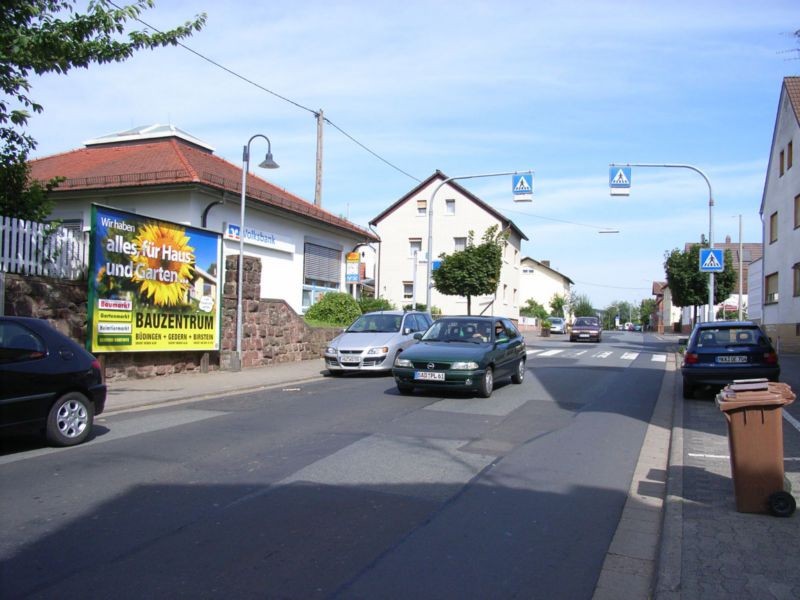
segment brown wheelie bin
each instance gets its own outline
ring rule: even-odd
[[[784,489],[784,463],[782,417],[782,408],[795,400],[796,396],[787,384],[760,380],[737,380],[726,386],[716,397],[716,403],[727,419],[728,425],[730,456],[737,511],[749,513],[770,513],[776,516],[788,517],[795,511],[796,502],[789,490]]]

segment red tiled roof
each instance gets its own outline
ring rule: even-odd
[[[56,200],[59,191],[96,190],[115,188],[131,188],[186,183],[199,184],[241,195],[242,169],[202,148],[176,137],[129,142],[100,144],[30,161],[31,175],[34,180],[47,181],[54,177],[66,177],[54,192]],[[345,219],[336,216],[250,173],[247,182],[247,194],[249,199],[340,228],[359,235],[371,241],[379,241],[375,234]]]

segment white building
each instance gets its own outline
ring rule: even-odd
[[[45,182],[56,176],[65,178],[52,193],[55,203],[51,217],[78,231],[88,231],[91,225],[91,204],[96,203],[126,211],[218,232],[223,235],[223,256],[239,253],[239,243],[230,226],[238,230],[241,213],[242,168],[214,155],[211,146],[172,126],[151,126],[110,135],[86,142],[86,147],[30,161],[32,179]],[[284,300],[300,315],[328,291],[349,291],[346,275],[346,255],[362,244],[379,242],[375,234],[298,197],[251,173],[247,177],[244,254],[262,259],[261,294],[263,298]],[[251,153],[257,157],[262,150],[254,143]],[[250,165],[255,170],[258,159]]]
[[[495,224],[509,235],[504,251],[500,282],[496,294],[472,298],[472,313],[497,314],[518,320],[521,297],[520,283],[520,248],[522,240],[528,239],[514,223],[455,181],[448,182],[437,191],[432,208],[432,252],[428,247],[428,204],[431,195],[447,176],[437,171],[369,222],[381,238],[376,281],[376,296],[385,298],[399,307],[411,304],[426,304],[427,292],[427,261],[430,254],[435,262],[442,253],[450,254],[465,249],[470,230],[474,232],[474,240],[477,245],[488,228]],[[431,310],[438,309],[444,314],[467,314],[467,298],[442,295],[434,288],[431,294]]]
[[[800,141],[800,77],[786,77],[783,82],[778,107],[760,212],[763,225],[763,269],[762,321],[769,335],[781,350],[800,350],[800,166],[793,160],[794,140]]]
[[[575,284],[570,278],[551,267],[549,260],[538,261],[530,257],[524,257],[521,261],[521,305],[524,306],[528,300],[533,300],[540,304],[549,312],[551,299],[557,295],[566,298],[571,298],[571,286]],[[568,315],[553,315],[563,317]]]

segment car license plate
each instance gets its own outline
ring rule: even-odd
[[[360,357],[358,356],[340,356],[340,362],[344,364],[356,364],[360,362]]]
[[[591,336],[587,333],[580,333],[579,336],[581,338],[587,338]]]
[[[414,378],[415,380],[432,381],[445,381],[445,373],[441,372],[415,371]]]
[[[716,363],[748,363],[748,357],[746,356],[716,356]]]

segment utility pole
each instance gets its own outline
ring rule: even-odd
[[[323,123],[324,119],[323,110],[321,109],[316,113],[317,123],[317,136],[315,182],[315,191],[314,204],[318,207],[322,208],[322,174],[323,152]]]

